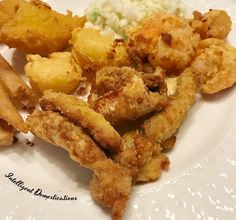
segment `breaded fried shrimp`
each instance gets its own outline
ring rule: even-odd
[[[205,94],[213,94],[230,87],[236,83],[236,49],[230,46],[222,40],[211,38],[201,41],[199,47],[200,51],[198,56],[196,57],[191,65],[191,68],[199,80],[200,84],[200,91]]]

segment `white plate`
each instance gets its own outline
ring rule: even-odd
[[[199,99],[189,114],[187,119],[179,131],[177,144],[170,154],[171,166],[169,172],[165,172],[159,181],[134,187],[125,219],[149,219],[192,220],[196,219],[221,220],[236,220],[236,113],[236,86],[220,94],[207,99]],[[35,146],[31,147],[26,144],[26,140],[22,139],[17,146],[0,149],[0,219],[11,220],[48,220],[55,219],[60,220],[91,219],[110,219],[109,212],[93,202],[88,189],[91,173],[74,162],[70,160],[68,154],[62,150],[46,144],[38,139],[34,140]],[[231,16],[234,23],[233,30],[230,35],[229,42],[236,46],[236,0],[198,0],[186,1],[186,5],[203,12],[211,8],[219,8],[227,10]],[[82,12],[89,2],[85,0],[69,0],[65,1],[51,0],[49,2],[55,10],[64,11],[70,9],[75,12]],[[1,45],[0,51],[15,67],[19,72],[23,72],[23,65],[25,61],[22,54]],[[36,190],[41,189],[43,194],[52,196],[55,194],[62,197],[67,196],[78,200],[64,201],[49,199],[33,195]],[[23,185],[33,192],[22,190],[7,177],[11,172],[16,181],[23,181]]]

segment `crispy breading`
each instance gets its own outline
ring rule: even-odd
[[[102,85],[106,84],[106,88],[98,84],[97,91],[100,95],[99,88],[101,88],[104,94],[96,99],[92,97],[89,101],[92,107],[98,112],[102,113],[107,120],[111,122],[111,124],[116,125],[124,123],[126,121],[130,121],[135,120],[145,115],[154,111],[160,110],[165,107],[168,103],[168,99],[166,96],[155,93],[149,92],[143,81],[142,77],[140,73],[135,71],[131,71],[129,68],[114,69],[114,76],[121,75],[117,78],[122,79],[119,81],[114,79],[114,82],[118,82],[117,85],[114,85],[114,90],[109,91],[109,88],[112,88],[113,82],[109,80],[105,80]],[[128,78],[122,77],[122,73]],[[112,73],[108,78],[113,77]],[[115,74],[116,70],[120,74]],[[107,72],[107,68],[103,71]]]
[[[13,104],[7,92],[7,91],[1,82],[0,80],[0,119],[4,120],[6,122],[14,127],[15,129],[24,133],[27,133],[28,131],[27,125],[26,124],[17,110]]]
[[[112,209],[112,220],[121,220],[123,216],[131,193],[132,179],[128,170],[120,165],[115,163],[112,160],[108,159],[107,160],[98,162],[93,165],[94,173],[93,178],[90,184],[90,189],[93,199],[104,206]]]
[[[93,180],[91,181],[90,188],[91,193],[94,199],[105,207],[112,208],[112,216],[114,220],[118,220],[121,219],[124,213],[129,196],[131,192],[132,179],[128,170],[115,163],[111,160],[107,159],[105,155],[95,143],[80,127],[75,125],[59,114],[51,111],[43,111],[35,110],[29,117],[27,121],[31,132],[42,139],[54,145],[62,147],[69,152],[71,158],[81,165],[94,171]]]
[[[25,71],[30,81],[30,83],[34,90],[41,94],[44,90],[51,89],[60,92],[69,93],[73,92],[77,87],[80,81],[84,79],[82,76],[82,70],[78,64],[77,64],[72,55],[71,52],[56,52],[51,54],[47,57],[42,57],[39,55],[27,55],[26,57],[28,62],[25,67]]]
[[[211,38],[200,41],[199,48],[200,51],[198,56],[194,60],[191,65],[191,68],[198,78],[200,83],[200,91],[205,94],[211,94],[216,93],[232,86],[236,83],[236,49],[230,46],[222,40]]]
[[[177,84],[177,91],[172,97],[167,107],[161,112],[156,114],[144,122],[139,131],[146,137],[158,143],[162,143],[173,136],[183,122],[186,117],[189,110],[195,102],[195,96],[197,89],[195,77],[192,71],[188,68],[179,76]]]
[[[134,131],[125,134],[122,138],[122,151],[114,156],[115,161],[116,161],[123,166],[130,169],[131,174],[133,182],[149,182],[157,179],[161,176],[162,170],[166,170],[169,166],[169,160],[167,156],[161,153],[161,149],[160,144],[156,144],[156,143],[141,135],[140,135],[138,131]]]
[[[3,0],[1,1],[0,2],[0,28],[9,20],[13,18],[19,7],[20,2],[21,3],[23,3],[26,1],[20,0]]]
[[[74,28],[83,26],[86,20],[85,17],[72,16],[72,12],[69,12],[65,15],[58,13],[54,11],[48,6],[44,3],[39,1],[33,1],[24,4],[20,4],[19,8],[16,13],[15,16],[2,26],[0,33],[0,42],[6,44],[10,47],[17,48],[27,53],[46,55],[57,51],[61,51],[67,47],[70,39],[72,35],[71,33]]]
[[[202,39],[211,38],[226,39],[231,30],[232,24],[231,18],[230,17],[225,10],[217,10],[215,9],[210,11],[202,15],[200,12],[196,11],[193,12],[194,18],[190,23],[192,27],[196,33],[200,34],[200,35]]]
[[[27,118],[27,123],[31,132],[42,139],[56,146],[62,147],[69,152],[71,158],[83,166],[92,169],[92,166],[95,162],[104,160],[107,158],[103,152],[89,136],[80,127],[75,125],[59,114],[51,111],[42,111],[36,110]]]
[[[15,131],[14,128],[10,125],[8,125],[5,121],[1,120],[0,121],[0,146],[8,146],[13,144],[14,139],[14,135]]]
[[[195,54],[199,41],[199,35],[194,33],[193,30],[186,19],[178,17],[174,15],[164,14],[166,13],[157,12],[143,20],[140,25],[131,35],[129,45],[129,50],[130,56],[136,56],[140,57],[143,62],[149,61],[152,65],[154,67],[160,66],[166,70],[171,73],[178,73],[184,70],[191,61]]]
[[[31,109],[35,107],[37,100],[36,96],[32,89],[25,83],[15,71],[9,63],[0,55],[0,79],[5,87],[8,91],[11,98],[17,106],[22,107],[27,109]]]
[[[120,146],[121,138],[118,132],[112,127],[108,121],[106,121],[103,115],[94,111],[93,109],[89,107],[88,103],[84,101],[73,96],[61,93],[57,93],[50,90],[44,92],[44,95],[40,101],[42,109],[47,110],[58,111],[65,116],[70,120],[88,130],[88,131],[96,141],[98,143],[105,148],[110,149],[116,151],[120,151]]]

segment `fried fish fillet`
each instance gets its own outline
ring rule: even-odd
[[[155,93],[149,92],[145,85],[141,75],[139,72],[131,71],[127,68],[119,68],[116,70],[122,73],[126,76],[128,75],[127,79],[121,76],[121,80],[114,80],[114,82],[118,82],[114,86],[114,88],[112,88],[113,83],[108,80],[104,80],[102,86],[98,82],[97,93],[100,94],[99,89],[100,87],[104,94],[96,99],[96,98],[89,99],[91,106],[98,112],[102,113],[106,119],[114,125],[119,125],[126,121],[132,121],[137,119],[145,115],[154,111],[160,110],[165,107],[168,103],[168,99],[166,96]],[[108,76],[112,78],[112,75]],[[108,90],[113,89],[110,91]]]
[[[17,130],[21,132],[26,133],[28,132],[28,129],[26,124],[17,110],[13,104],[11,100],[8,95],[7,91],[1,82],[0,80],[0,119],[4,120],[6,122],[11,125]]]
[[[17,106],[22,107],[27,109],[31,109],[35,107],[37,100],[36,96],[32,89],[25,83],[15,71],[9,63],[0,55],[0,79],[4,85],[7,89],[11,98]]]
[[[70,120],[77,124],[78,124],[84,128],[86,128],[95,140],[104,147],[116,151],[120,151],[120,146],[121,138],[118,132],[112,127],[108,121],[106,121],[103,115],[94,111],[93,109],[89,107],[88,103],[73,96],[60,93],[53,92],[52,90],[44,91],[44,95],[40,101],[42,109],[47,110],[58,111]]]
[[[193,72],[188,68],[179,76],[177,84],[177,91],[172,97],[167,107],[161,112],[156,114],[144,122],[139,131],[146,137],[158,143],[163,143],[172,137],[176,132],[185,119],[188,112],[192,105],[194,105],[197,88],[195,77]]]
[[[49,6],[42,2],[38,0],[32,0],[32,1],[21,4],[14,17],[4,24],[1,29],[0,34],[0,42],[6,44],[10,47],[17,48],[27,53],[34,54],[46,55],[57,51],[61,51],[67,47],[70,39],[72,35],[71,33],[74,28],[83,26],[86,20],[85,17],[72,16],[72,12],[69,12],[65,15],[56,12],[52,10]]]
[[[72,123],[59,114],[51,111],[43,111],[35,110],[28,118],[27,123],[31,132],[42,139],[54,145],[59,146],[63,148],[69,152],[71,158],[79,163],[83,166],[91,169],[93,164],[98,161],[101,161],[106,159],[105,155],[102,151],[96,144],[80,127],[76,126]]]
[[[1,120],[0,121],[0,146],[7,146],[12,145],[12,144],[14,140],[14,135],[15,131],[13,127],[7,124],[5,121]]]
[[[112,209],[112,220],[121,220],[123,216],[131,193],[132,179],[128,170],[120,165],[115,163],[112,160],[108,159],[104,161],[96,162],[93,166],[94,173],[93,178],[90,184],[90,189],[93,199],[104,206]]]
[[[162,171],[168,169],[170,163],[168,157],[162,153],[161,154],[161,149],[160,144],[158,144],[141,135],[140,135],[138,131],[133,131],[125,134],[122,138],[122,151],[115,155],[114,156],[115,161],[116,161],[123,166],[129,168],[131,172],[133,183],[138,182],[149,182],[158,179],[161,175]]]

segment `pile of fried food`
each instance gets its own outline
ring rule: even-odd
[[[131,32],[128,41],[119,40],[109,35],[104,37],[98,30],[91,28],[82,28],[87,18],[75,16],[70,12],[66,15],[59,14],[51,9],[48,5],[37,0],[26,2],[22,0],[2,0],[0,4],[0,43],[25,51],[28,62],[25,67],[25,71],[31,86],[26,85],[15,71],[4,59],[0,56],[0,145],[12,145],[16,131],[25,133],[29,131],[43,140],[68,151],[72,159],[94,172],[90,185],[90,189],[93,199],[107,208],[112,208],[112,220],[122,219],[130,196],[132,185],[141,182],[149,182],[159,178],[163,170],[167,170],[170,163],[166,153],[173,148],[178,130],[195,101],[196,93],[207,94],[214,94],[234,85],[236,81],[236,49],[224,42],[232,27],[231,19],[224,10],[211,10],[205,14],[195,11],[192,19],[188,20],[178,16],[157,12],[143,20],[136,29]],[[87,101],[82,100],[75,91],[81,84],[89,81],[91,90]],[[18,110],[23,108],[29,111],[27,122],[23,120]],[[40,109],[35,107],[39,103]]]

